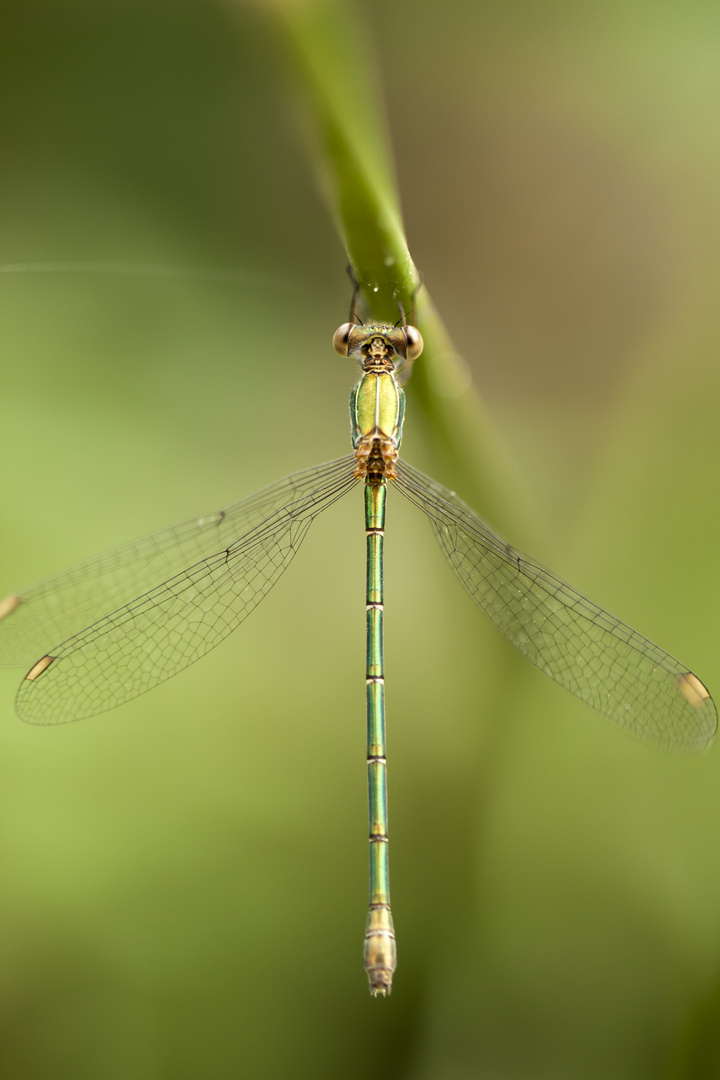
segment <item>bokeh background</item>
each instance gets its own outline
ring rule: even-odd
[[[0,673],[0,755],[2,1074],[14,1080],[183,1080],[201,1077],[553,1080],[720,1076],[720,756],[668,756],[630,741],[527,666],[518,666],[446,568],[425,521],[393,499],[387,548],[387,645],[393,898],[400,957],[392,998],[370,1000],[360,962],[366,898],[362,500],[348,498],[315,524],[294,566],[250,621],[202,663],[122,710],[73,726],[36,730],[17,721],[11,702],[21,672]],[[699,0],[528,3],[524,0],[364,0],[357,7],[385,93],[411,250],[525,483],[538,558],[679,657],[720,693],[720,302],[720,10]],[[317,190],[297,125],[298,110],[259,7],[238,14],[201,0],[6,0],[0,316],[0,593],[110,546],[221,505],[349,448],[346,397],[355,374],[332,354],[329,338],[346,311],[345,257]],[[447,483],[414,429],[410,387],[405,456]],[[95,271],[11,270],[36,264],[105,264]]]

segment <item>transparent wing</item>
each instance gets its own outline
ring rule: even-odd
[[[704,750],[717,730],[717,710],[706,688],[687,667],[539,566],[515,551],[452,492],[401,461],[398,465],[397,488],[428,516],[448,560],[469,592],[503,634],[526,658],[566,689],[636,737],[651,744],[693,750]]]
[[[210,651],[254,609],[289,565],[314,518],[357,483],[353,455],[291,476],[220,512],[170,528],[94,558],[5,600],[0,608],[0,656],[5,664],[34,663],[17,693],[17,710],[22,719],[37,724],[61,723],[94,715],[123,703],[166,680]]]
[[[295,474],[225,509],[162,530],[91,558],[0,601],[0,667],[28,667],[50,643],[63,641],[112,611],[184,569],[224,549],[282,507],[323,487],[326,480],[330,488],[343,473],[348,458]]]

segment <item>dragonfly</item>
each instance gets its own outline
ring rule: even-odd
[[[32,724],[57,724],[89,717],[120,706],[182,671],[220,643],[255,609],[290,565],[315,518],[353,489],[363,488],[366,543],[366,693],[369,830],[369,902],[364,944],[364,964],[373,996],[389,995],[396,966],[396,941],[390,904],[383,608],[384,538],[388,490],[397,491],[427,516],[444,554],[465,588],[506,638],[542,672],[624,730],[646,742],[668,748],[699,750],[707,748],[717,729],[717,711],[705,684],[686,666],[515,549],[450,489],[418,471],[399,456],[405,413],[404,376],[423,351],[422,333],[402,317],[398,324],[362,323],[355,313],[355,293],[349,320],[335,330],[334,351],[360,363],[361,377],[350,398],[352,453],[291,475],[226,509],[193,519],[99,555],[0,601],[0,665],[28,668],[15,699],[19,717]]]

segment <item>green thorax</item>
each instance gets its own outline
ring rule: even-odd
[[[364,372],[359,384],[351,391],[350,406],[353,447],[357,447],[360,438],[371,436],[390,439],[398,448],[401,441],[405,402],[405,396],[391,372],[371,370]]]

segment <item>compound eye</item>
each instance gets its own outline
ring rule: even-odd
[[[347,357],[349,352],[349,338],[351,333],[354,328],[354,324],[348,322],[341,325],[335,332],[333,336],[333,347],[339,355]]]
[[[404,332],[406,343],[406,355],[408,360],[412,361],[418,358],[423,350],[423,339],[418,329],[409,325],[404,327]]]

